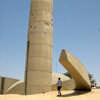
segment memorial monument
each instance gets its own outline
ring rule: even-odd
[[[62,78],[63,82],[63,90],[72,89],[76,89],[81,90],[85,89],[86,90],[91,90],[90,82],[89,80],[88,73],[82,63],[75,57],[71,54],[65,50],[62,50],[62,52],[59,60],[62,65],[68,70],[71,75],[73,79],[70,79],[66,76],[59,74],[55,73],[52,73],[52,65],[53,47],[53,0],[31,0],[30,14],[29,21],[29,25],[27,43],[26,62],[25,72],[25,76],[23,80],[18,80],[10,78],[2,77],[0,77],[0,94],[22,94],[29,95],[38,93],[42,93],[47,92],[52,90],[56,90],[56,82],[58,78],[58,76]]]
[[[61,55],[59,59],[59,62],[63,65],[65,69],[67,69],[70,74],[74,80],[75,82],[75,89],[80,90],[91,90],[91,86],[89,78],[88,73],[86,69],[82,63],[74,56],[66,50],[62,50]]]
[[[28,36],[27,49],[26,61],[25,78],[25,94],[31,94],[35,93],[46,92],[51,90],[52,66],[53,44],[53,0],[31,0],[31,7],[30,11],[29,26]]]

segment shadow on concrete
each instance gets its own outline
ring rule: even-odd
[[[76,91],[72,93],[62,95],[60,96],[56,96],[59,97],[68,97],[81,95],[91,92],[89,91],[77,91],[79,90]]]

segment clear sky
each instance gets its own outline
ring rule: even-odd
[[[89,72],[94,75],[94,79],[95,77],[97,81],[100,81],[100,0],[54,0],[54,7],[53,16],[54,20],[53,41],[53,72],[63,73],[67,71],[59,64],[58,60],[62,49],[66,49],[67,50],[77,57],[84,65],[88,71]],[[26,54],[26,46],[27,40],[28,24],[29,20],[30,4],[31,0],[0,0],[0,76],[13,77],[11,78],[23,79],[24,77],[25,64]]]

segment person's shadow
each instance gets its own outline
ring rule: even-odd
[[[81,91],[77,90],[72,93],[66,94],[59,96],[56,97],[65,97],[76,96],[88,93],[90,91]]]

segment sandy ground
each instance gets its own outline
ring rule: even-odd
[[[62,91],[62,96],[61,97],[57,97],[57,91],[50,92],[42,94],[38,94],[25,96],[21,95],[12,95],[14,94],[6,95],[0,95],[0,100],[100,100],[100,89],[94,89],[90,92],[85,93],[87,92],[80,92],[78,91],[76,92],[72,90],[66,91]]]

